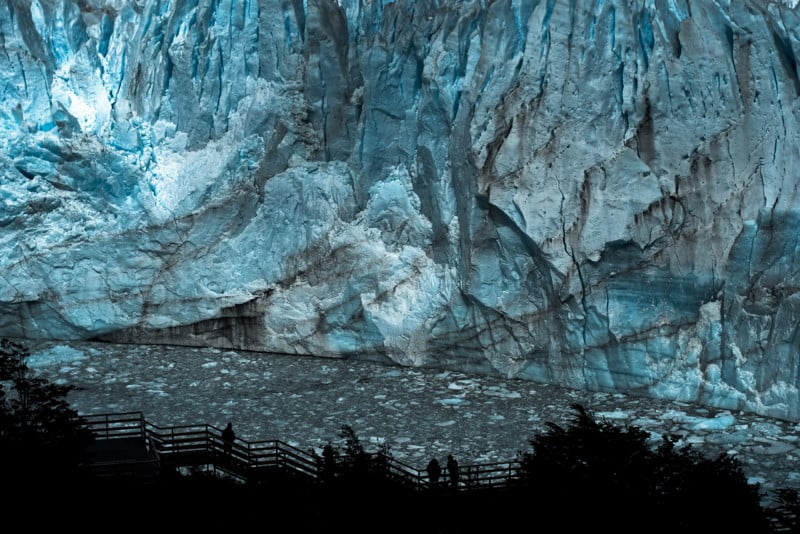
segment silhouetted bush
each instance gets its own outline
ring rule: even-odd
[[[659,446],[650,446],[648,433],[635,426],[622,427],[595,419],[585,408],[576,404],[571,407],[577,412],[574,420],[567,428],[548,422],[546,431],[530,439],[532,451],[520,455],[522,488],[541,510],[558,514],[564,528],[597,528],[603,525],[616,531],[703,532],[733,530],[754,533],[771,531],[760,501],[759,486],[749,484],[736,459],[725,455],[710,459],[689,447],[676,447],[677,437],[667,435]]]

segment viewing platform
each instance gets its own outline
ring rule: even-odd
[[[95,437],[81,466],[84,471],[97,477],[125,477],[132,480],[156,480],[163,472],[184,469],[197,469],[244,483],[254,483],[288,477],[312,484],[323,484],[337,474],[330,472],[319,455],[312,449],[304,450],[279,440],[251,441],[235,438],[228,449],[222,437],[222,429],[206,424],[161,427],[148,422],[142,412],[124,412],[82,416]],[[432,484],[425,472],[386,455],[367,453],[372,465],[379,465],[383,475],[400,484],[416,491],[448,488],[460,492],[507,487],[518,477],[519,461],[498,462],[462,465],[458,469],[458,485],[450,488],[446,478]]]

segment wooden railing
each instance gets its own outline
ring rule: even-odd
[[[163,467],[189,467],[211,466],[243,481],[258,479],[278,470],[306,477],[312,481],[326,481],[326,473],[320,457],[311,452],[297,448],[279,440],[272,440],[252,442],[237,437],[226,449],[221,429],[209,424],[161,427],[147,421],[140,411],[82,416],[86,424],[93,432],[97,440],[105,440],[141,438],[153,457]],[[516,479],[520,465],[517,461],[471,464],[459,466],[459,491],[504,487]],[[393,479],[407,484],[417,490],[428,490],[433,487],[441,488],[448,487],[447,476],[438,484],[430,484],[425,473],[390,456],[382,456],[379,463],[382,473]],[[370,454],[371,464],[376,465],[377,454]]]
[[[132,477],[140,479],[151,479],[157,476],[160,465],[147,448],[146,437],[146,422],[141,411],[120,413],[81,416],[82,422],[93,434],[96,440],[85,449],[82,464],[85,469],[97,476],[114,476]]]
[[[146,422],[142,412],[125,412],[121,413],[113,413],[81,416],[85,424],[94,434],[97,439],[108,439],[138,437],[146,438]]]
[[[466,490],[499,487],[504,487],[513,481],[518,480],[519,469],[521,466],[518,461],[509,461],[505,462],[484,463],[467,465],[459,467],[460,481]]]
[[[426,478],[421,471],[396,459],[386,456],[384,464],[387,475],[395,479],[409,483],[416,489],[423,489],[428,487]]]

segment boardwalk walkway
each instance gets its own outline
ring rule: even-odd
[[[250,483],[287,476],[314,484],[326,482],[330,478],[321,457],[312,450],[306,451],[279,440],[270,440],[253,442],[236,438],[229,451],[225,450],[221,428],[206,424],[160,427],[147,421],[142,412],[125,412],[82,416],[95,437],[82,466],[87,472],[99,477],[124,476],[143,480],[156,479],[164,471],[185,468],[203,469],[219,476]],[[456,490],[462,492],[481,489],[505,487],[516,478],[520,464],[515,459],[511,461],[463,465],[459,467],[459,483]],[[379,457],[376,453],[368,456],[374,459],[380,458],[380,464],[384,476],[417,491],[426,491],[432,488],[424,472],[388,456]]]

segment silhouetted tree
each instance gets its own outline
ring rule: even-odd
[[[324,482],[336,482],[337,487],[348,486],[352,489],[375,487],[386,484],[389,480],[387,468],[387,463],[391,456],[390,447],[384,443],[380,444],[375,452],[367,452],[351,425],[343,425],[340,429],[338,436],[343,442],[343,446],[334,446],[329,442],[323,449],[323,456],[318,455],[315,451],[311,452],[316,458]]]
[[[604,524],[616,531],[678,532],[723,531],[728,528],[754,533],[770,531],[761,505],[758,486],[748,484],[737,460],[724,454],[712,460],[689,447],[676,447],[677,437],[668,435],[657,448],[649,444],[650,434],[635,426],[620,427],[608,422],[595,419],[583,406],[575,404],[576,418],[567,428],[549,421],[546,431],[535,435],[530,441],[532,451],[520,455],[522,488],[541,506],[541,510],[560,514],[563,527],[596,528]]]
[[[93,437],[75,410],[71,408],[65,397],[75,386],[54,384],[34,374],[26,362],[30,355],[25,345],[3,338],[0,342],[0,460],[5,477],[23,478],[33,481],[44,478],[54,480],[74,473],[82,454]]]
[[[382,478],[385,473],[386,461],[391,455],[388,445],[382,443],[375,453],[368,453],[353,429],[349,425],[345,425],[340,428],[339,437],[344,440],[344,450],[339,456],[341,467],[340,471],[352,478],[360,479],[365,477],[376,478]]]

